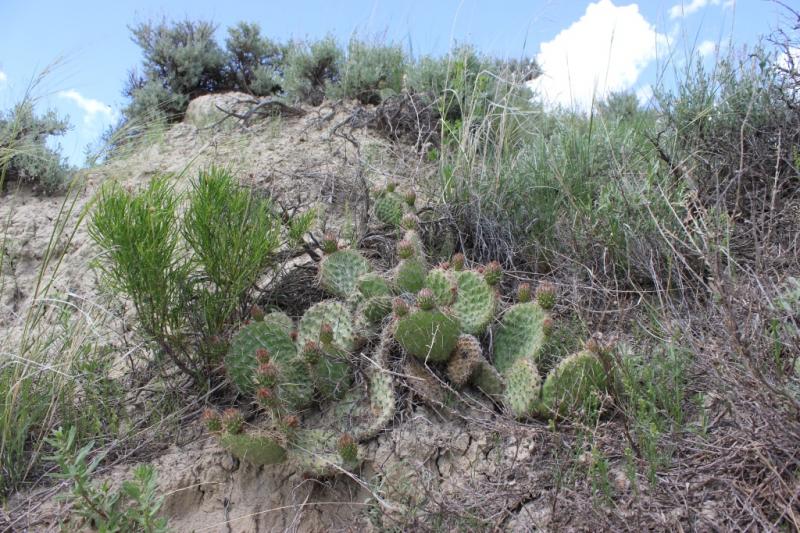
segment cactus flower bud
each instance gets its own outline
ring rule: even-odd
[[[348,463],[357,461],[358,450],[357,445],[352,436],[348,434],[343,434],[338,441],[338,451],[343,460]]]
[[[418,292],[417,297],[417,305],[421,308],[419,309],[428,310],[435,308],[435,295],[430,288],[423,288]]]
[[[454,271],[460,271],[464,269],[465,263],[465,257],[463,253],[457,253],[453,255],[451,260],[453,267]]]
[[[219,414],[213,409],[208,408],[203,411],[201,418],[209,432],[216,433],[222,431],[222,423]]]
[[[486,281],[490,286],[494,286],[498,284],[502,279],[503,272],[500,263],[496,261],[493,261],[485,266],[484,273],[484,277]]]
[[[257,305],[253,305],[250,310],[250,314],[251,318],[255,321],[263,321],[265,314],[263,310]]]
[[[550,334],[552,331],[554,326],[554,322],[552,318],[548,316],[543,319],[542,323],[542,327],[545,334]]]
[[[321,244],[322,251],[326,254],[332,254],[338,250],[338,239],[335,234],[328,232],[324,237]]]
[[[393,181],[391,181],[387,183],[386,187],[386,191],[390,193],[395,192],[397,184]]]
[[[287,428],[293,429],[297,428],[299,425],[299,418],[295,415],[287,415],[283,420],[283,421]]]
[[[264,348],[258,348],[255,353],[256,359],[259,363],[268,363],[270,359],[270,355],[268,350]]]
[[[399,242],[397,246],[398,254],[401,259],[408,259],[414,256],[414,245],[409,241],[404,239]]]
[[[411,213],[405,213],[401,219],[401,228],[408,230],[414,230],[418,227],[419,223],[419,219],[415,214]]]
[[[415,191],[411,190],[407,192],[406,192],[404,196],[405,201],[408,206],[413,207],[415,204],[417,196],[416,195]]]
[[[536,297],[537,301],[542,308],[546,310],[552,309],[555,303],[556,293],[556,288],[553,283],[546,281],[541,281],[537,287],[536,292]]]
[[[334,332],[331,323],[323,323],[320,328],[320,332],[319,339],[323,346],[328,346],[333,342],[334,338]]]
[[[530,302],[531,298],[531,287],[529,283],[520,283],[517,289],[517,295],[519,303],[525,303]]]
[[[398,317],[402,317],[407,315],[409,311],[409,307],[407,303],[403,299],[399,298],[395,298],[393,301],[393,310],[394,314]]]
[[[224,430],[225,431],[232,434],[236,434],[241,433],[244,421],[240,412],[234,408],[229,408],[222,412],[221,423]]]

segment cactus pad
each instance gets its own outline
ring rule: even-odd
[[[505,373],[507,385],[504,395],[504,401],[516,418],[525,418],[532,415],[536,412],[539,402],[541,387],[541,379],[536,365],[531,360],[523,358],[517,360]]]
[[[273,324],[279,327],[284,330],[288,334],[290,334],[294,327],[292,319],[286,314],[280,311],[274,311],[267,314],[263,317],[263,321],[269,323]]]
[[[397,320],[394,336],[403,348],[421,361],[444,362],[448,360],[460,334],[458,321],[453,317],[439,310],[422,310],[418,309]]]
[[[371,298],[377,296],[389,296],[392,294],[392,290],[389,284],[383,276],[377,273],[370,272],[360,276],[357,282],[357,286],[360,293],[364,298]]]
[[[447,375],[449,379],[456,388],[461,388],[468,382],[477,366],[484,360],[480,343],[473,335],[461,335],[459,338],[455,348],[447,366]]]
[[[226,433],[221,436],[220,441],[221,446],[227,450],[237,458],[255,465],[266,465],[282,463],[286,460],[287,454],[286,450],[278,441],[275,437],[267,434],[256,434],[242,433],[236,434]]]
[[[386,294],[382,296],[378,296],[370,297],[360,304],[357,313],[359,314],[363,314],[369,324],[378,324],[382,322],[384,318],[390,314],[392,310],[392,298]]]
[[[502,373],[509,369],[514,362],[521,358],[528,358],[537,363],[546,337],[544,324],[547,314],[538,304],[529,302],[527,303],[520,303],[510,307],[504,314],[498,329],[495,334],[494,351],[494,363],[498,370]]]
[[[505,389],[505,384],[502,377],[495,368],[483,357],[473,371],[470,381],[474,386],[490,397],[497,398],[502,395]]]
[[[353,325],[353,317],[345,305],[335,300],[326,300],[316,304],[307,310],[298,325],[298,346],[304,347],[309,341],[320,342],[320,329],[323,324],[330,324],[333,330],[333,344],[339,348],[348,352],[353,350],[356,342],[356,338]]]
[[[452,309],[461,324],[463,332],[478,336],[483,333],[494,318],[496,297],[492,288],[483,277],[473,271],[466,270],[455,273],[458,286],[457,297]]]
[[[359,277],[365,274],[371,270],[369,263],[357,250],[339,250],[323,258],[319,266],[319,281],[323,289],[339,297],[346,298],[356,291]]]
[[[406,212],[407,207],[403,198],[398,193],[386,191],[379,197],[375,200],[374,211],[378,220],[384,224],[395,227],[399,227],[403,216]]]
[[[427,275],[425,281],[425,287],[430,288],[433,292],[436,298],[437,304],[441,306],[450,306],[455,300],[457,289],[457,282],[451,271],[440,268],[433,268]]]
[[[585,350],[569,356],[561,361],[547,376],[542,387],[542,408],[543,414],[552,415],[563,415],[587,405],[593,398],[593,394],[605,388],[605,373],[601,362],[597,356],[587,350]]]
[[[412,258],[400,261],[396,268],[394,279],[395,283],[401,292],[405,292],[416,293],[423,288],[427,274],[427,269],[424,262],[417,257]]]
[[[299,409],[309,403],[313,389],[295,345],[288,333],[280,326],[272,322],[254,322],[241,328],[232,339],[229,351],[225,359],[225,365],[232,382],[243,394],[254,394],[256,385],[254,380],[259,363],[255,354],[259,350],[266,350],[270,361],[276,366],[278,373],[277,379],[278,385],[277,395],[279,400],[290,409]]]

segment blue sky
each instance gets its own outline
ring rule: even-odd
[[[453,41],[472,43],[485,53],[508,57],[535,56],[545,68],[545,75],[535,88],[551,102],[584,107],[591,96],[608,90],[631,89],[645,99],[668,55],[680,63],[693,48],[710,60],[719,46],[751,44],[777,26],[784,12],[775,4],[766,0],[647,0],[636,2],[621,0],[493,0],[386,0],[344,1],[296,0],[292,2],[185,0],[158,2],[150,0],[1,0],[0,5],[0,109],[7,109],[19,98],[34,75],[60,57],[61,63],[40,89],[42,107],[51,107],[70,118],[72,130],[59,141],[65,154],[73,164],[82,165],[85,145],[95,141],[105,127],[115,121],[124,102],[121,92],[128,70],[140,63],[140,51],[131,40],[128,26],[152,19],[204,19],[216,22],[221,44],[227,27],[241,20],[259,23],[264,34],[276,40],[320,37],[330,32],[344,42],[355,33],[367,37],[380,35],[402,44],[415,54],[445,54]]]

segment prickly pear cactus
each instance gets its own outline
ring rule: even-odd
[[[357,250],[338,250],[324,257],[319,266],[319,281],[323,289],[341,298],[346,298],[356,291],[359,278],[372,270],[369,263]]]
[[[390,314],[392,310],[392,297],[387,295],[373,296],[363,301],[358,307],[357,314],[362,314],[368,323],[372,325],[380,324],[384,318]]]
[[[427,274],[427,268],[423,260],[417,257],[410,258],[401,260],[396,267],[394,275],[394,280],[395,284],[401,292],[412,293],[416,293],[424,287],[425,281]]]
[[[456,279],[453,272],[449,270],[441,268],[435,268],[429,271],[425,279],[424,286],[432,290],[436,298],[437,305],[442,306],[448,306],[453,304],[456,299],[458,287]]]
[[[391,296],[393,291],[385,277],[377,273],[371,272],[359,277],[357,285],[360,295],[364,298],[370,298],[378,296]]]
[[[532,302],[523,302],[510,307],[505,312],[494,336],[494,365],[502,374],[518,360],[525,357],[537,363],[546,338],[548,319],[546,312],[537,304]]]
[[[486,281],[484,277],[473,271],[466,270],[455,273],[457,284],[457,297],[452,309],[456,317],[461,323],[462,330],[466,333],[474,335],[482,335],[495,316],[496,297],[493,289]]]
[[[515,417],[521,419],[534,415],[539,405],[541,388],[541,378],[534,362],[523,358],[515,361],[505,373],[507,385],[504,395],[505,402]]]
[[[447,366],[447,374],[448,378],[455,388],[460,388],[467,384],[479,364],[485,360],[482,354],[482,349],[479,340],[471,335],[461,335],[458,340]]]
[[[397,319],[394,335],[399,344],[409,353],[421,361],[428,361],[434,363],[447,362],[458,340],[460,329],[458,322],[454,317],[438,309],[418,309],[411,311],[405,316]]]
[[[233,337],[228,354],[225,359],[225,365],[231,380],[242,394],[252,395],[256,392],[258,371],[263,361],[259,361],[259,351],[275,369],[276,390],[272,391],[278,401],[290,410],[300,409],[310,402],[313,392],[313,385],[308,377],[308,373],[292,339],[282,326],[267,321],[251,323],[241,328]]]
[[[470,383],[485,394],[494,399],[499,399],[506,387],[504,379],[495,368],[484,357],[476,366],[470,379]]]
[[[395,227],[400,227],[403,216],[407,211],[408,207],[403,198],[395,192],[386,190],[375,200],[374,208],[375,216],[384,224]]]
[[[279,327],[283,330],[288,334],[292,334],[291,333],[294,328],[294,325],[292,320],[289,316],[284,313],[280,311],[274,311],[266,314],[262,319],[264,322],[273,324]]]
[[[225,433],[220,436],[220,444],[237,458],[258,466],[282,463],[287,459],[287,451],[276,435],[265,432],[263,433]]]
[[[342,302],[335,300],[325,300],[314,305],[308,309],[299,322],[297,342],[298,346],[303,347],[309,342],[320,342],[320,331],[324,324],[330,325],[333,331],[333,344],[342,350],[350,352],[354,349],[357,341],[356,334],[353,326],[354,322],[352,315],[347,307]]]
[[[601,362],[595,354],[587,350],[583,350],[564,359],[548,374],[542,386],[542,400],[541,411],[543,415],[551,416],[562,415],[580,409],[594,400],[593,395],[606,387],[606,376]]]

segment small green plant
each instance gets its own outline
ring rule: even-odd
[[[108,532],[132,532],[158,533],[168,531],[166,519],[158,516],[163,502],[163,497],[158,495],[156,471],[151,465],[140,465],[133,470],[133,479],[124,481],[119,489],[113,490],[107,481],[98,487],[93,485],[90,479],[105,456],[101,453],[88,461],[95,443],[91,442],[76,450],[76,432],[74,427],[67,430],[60,428],[55,430],[48,443],[54,450],[52,459],[61,471],[52,476],[68,481],[71,485],[71,492],[63,498],[71,504],[71,516],[79,519],[79,523],[69,523],[77,527],[90,527],[94,530]]]
[[[133,302],[143,333],[182,371],[201,384],[212,375],[227,347],[222,339],[225,328],[249,312],[249,291],[261,275],[280,266],[274,263],[276,250],[284,244],[296,245],[313,222],[313,215],[307,214],[289,218],[285,232],[270,202],[238,187],[228,172],[213,167],[200,174],[188,196],[184,216],[178,216],[183,197],[174,192],[169,176],[156,177],[141,192],[133,193],[113,183],[101,190],[89,226],[89,234],[104,252],[97,262],[107,285]]]
[[[47,137],[63,135],[67,131],[68,121],[58,117],[54,111],[49,111],[43,115],[35,114],[33,101],[26,97],[23,101],[4,113],[0,111],[0,194],[11,183],[25,184],[31,186],[36,190],[49,194],[62,191],[67,184],[70,171],[69,167],[61,157],[59,151],[50,147],[46,143]]]
[[[321,104],[330,85],[337,82],[340,76],[343,52],[333,37],[328,37],[312,43],[297,42],[289,45],[284,73],[284,89],[289,96],[296,100],[316,105]]]

